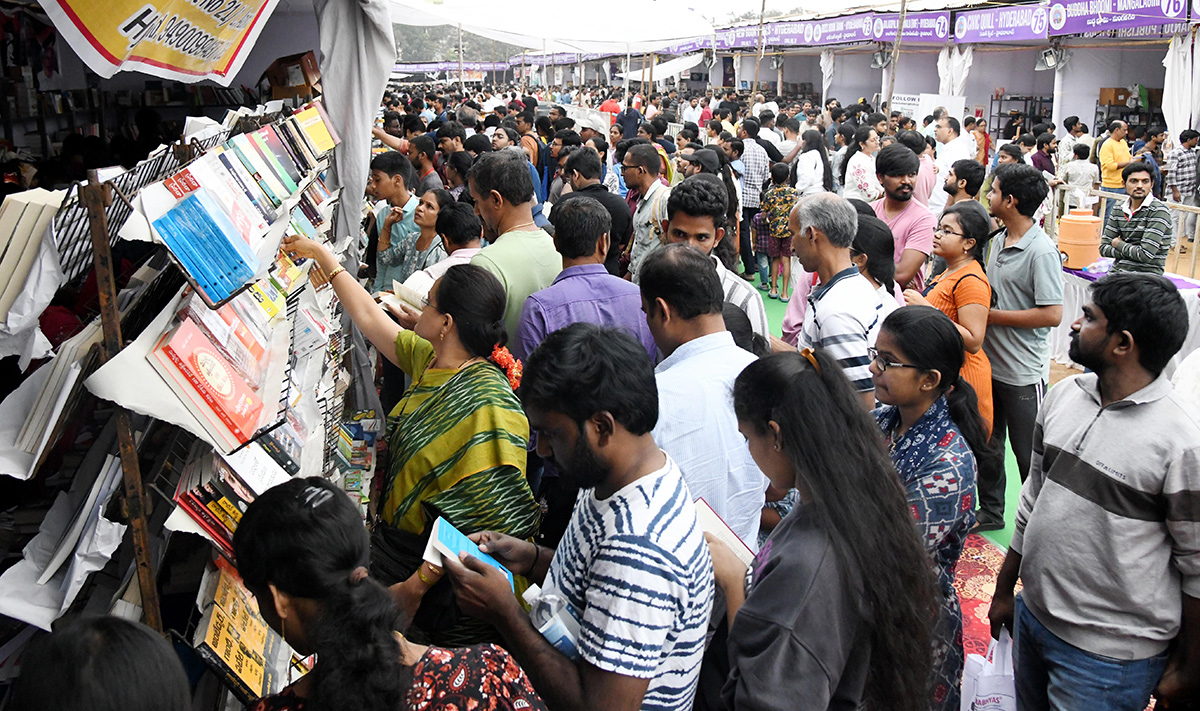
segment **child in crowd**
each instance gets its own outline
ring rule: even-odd
[[[1069,187],[1066,193],[1067,207],[1071,209],[1085,205],[1085,198],[1088,191],[1098,184],[1100,180],[1098,166],[1088,161],[1091,148],[1087,144],[1077,143],[1073,148],[1073,159],[1060,167],[1059,176]]]
[[[788,226],[788,217],[798,198],[798,190],[788,185],[789,165],[785,163],[776,163],[770,168],[771,184],[763,194],[761,214],[763,218],[756,227],[759,234],[756,244],[762,244],[766,251],[758,253],[761,289],[766,290],[769,284],[763,277],[765,273],[764,265],[766,260],[770,260],[769,297],[786,303],[790,297],[791,260],[792,254],[792,236]]]

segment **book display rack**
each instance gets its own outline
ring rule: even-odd
[[[42,518],[16,516],[14,528],[36,534],[0,576],[0,684],[11,677],[27,640],[70,610],[129,616],[172,636],[198,667],[211,669],[199,688],[207,697],[198,707],[227,708],[278,690],[306,667],[260,617],[232,562],[231,537],[247,505],[268,488],[297,475],[328,477],[359,501],[365,513],[380,419],[368,384],[352,376],[367,351],[317,265],[287,258],[279,244],[288,233],[330,242],[340,195],[324,182],[338,137],[319,101],[286,115],[262,116],[159,151],[132,170],[101,183],[97,175],[67,192],[52,220],[54,243],[66,281],[94,279],[99,317],[59,345],[55,354],[1,404],[0,456],[13,451],[26,471],[12,475],[59,494]],[[150,255],[118,291],[118,250],[132,243]],[[357,262],[358,234],[330,245],[340,257]],[[0,542],[7,522],[0,515]]]

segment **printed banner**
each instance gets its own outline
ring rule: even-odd
[[[1187,22],[1187,4],[1185,0],[1052,0],[1049,9],[1048,21],[1050,36],[1093,33],[1120,29],[1168,25]]]
[[[950,37],[950,12],[928,12],[906,13],[903,34],[903,42],[927,42],[942,43]],[[875,41],[886,42],[895,42],[900,18],[899,13],[876,13],[872,25],[872,37]]]
[[[954,37],[957,42],[966,43],[977,42],[1047,40],[1048,12],[1045,7],[1034,5],[1020,5],[956,13]]]
[[[456,61],[447,61],[443,62],[411,63],[398,63],[394,65],[393,73],[423,73],[452,72],[457,76],[460,64]],[[506,71],[510,68],[507,63],[497,62],[463,62],[462,67],[465,72],[477,72]]]
[[[88,66],[100,76],[108,78],[123,69],[190,83],[209,79],[223,86],[230,85],[279,0],[107,0],[39,0],[41,6],[49,16],[56,28]]]

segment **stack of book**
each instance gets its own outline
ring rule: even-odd
[[[269,627],[259,612],[254,596],[247,590],[233,567],[227,561],[218,560],[215,568],[208,569],[200,594],[202,615],[191,643],[197,652],[243,704],[249,704],[261,697],[280,692],[287,684],[288,670],[293,660],[293,653],[282,637]]]
[[[211,539],[222,554],[231,558],[233,534],[249,504],[268,489],[288,480],[288,476],[257,446],[252,445],[228,457],[223,457],[210,449],[198,456],[191,458],[181,474],[174,496],[177,506],[193,520]]]
[[[9,311],[18,296],[23,290],[36,258],[45,232],[65,197],[65,191],[49,191],[38,188],[6,196],[0,208],[0,325],[7,320]]]
[[[81,332],[61,343],[52,363],[46,366],[50,371],[39,392],[34,406],[29,412],[16,440],[18,448],[28,453],[36,453],[49,437],[60,415],[69,401],[77,397],[83,382],[79,375],[88,368],[86,362],[93,345],[100,343],[102,331],[98,320],[92,320]]]
[[[208,337],[191,315],[187,315],[163,335],[147,355],[147,359],[175,394],[194,414],[212,441],[227,452],[249,441],[258,429],[263,403],[255,390],[229,359],[222,347]],[[228,345],[236,347],[240,341],[234,336],[227,339]]]
[[[210,306],[225,302],[244,287],[260,269],[257,255],[273,224],[282,217],[287,218],[286,231],[314,239],[325,219],[319,208],[331,195],[319,176],[323,157],[336,142],[319,103],[312,104],[298,114],[247,133],[237,135],[162,182],[175,204],[150,223]],[[262,302],[276,302],[272,294],[263,292],[256,297]],[[299,193],[299,199],[285,207],[285,201]]]

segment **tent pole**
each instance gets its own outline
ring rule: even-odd
[[[521,74],[521,84],[523,88],[523,93],[527,93],[526,67],[527,51],[523,49],[522,57]]]
[[[630,76],[632,69],[631,55],[629,42],[627,45],[627,57],[624,82],[625,86],[625,98],[627,102],[630,95],[629,87],[630,81]]]
[[[762,0],[760,11],[760,19],[758,27],[758,38],[757,36],[758,51],[756,60],[753,90],[750,94],[752,103],[754,95],[758,93],[758,89],[759,69],[765,50],[763,43],[763,29],[766,0]]]
[[[496,66],[498,62],[495,51],[495,45],[496,43],[494,39],[492,43],[493,65],[492,73],[493,75],[493,86],[497,85],[496,84]]]
[[[463,45],[462,28],[461,23],[458,26],[458,53],[459,75],[460,93],[465,96],[465,88],[463,68]]]
[[[890,112],[892,94],[893,94],[900,49],[902,40],[907,9],[907,0],[901,0],[896,39],[892,49],[892,60],[890,64],[891,71],[887,91],[884,100],[888,105]]]
[[[649,77],[648,75],[649,88],[649,92],[653,92],[655,87],[654,86],[654,65],[656,60],[656,56],[655,52],[650,54]]]

